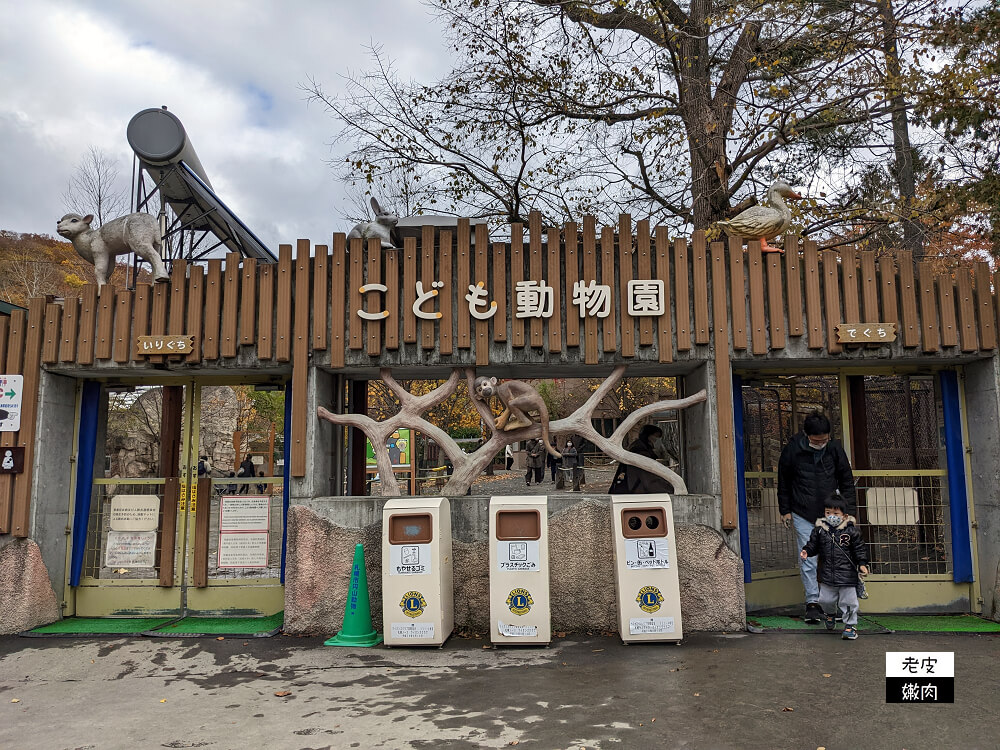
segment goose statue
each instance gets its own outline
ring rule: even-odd
[[[766,207],[759,205],[748,208],[730,219],[718,221],[717,225],[722,228],[731,236],[737,236],[752,240],[760,240],[762,244],[762,252],[783,252],[783,250],[769,245],[767,240],[783,233],[791,223],[791,212],[783,199],[799,199],[803,197],[783,181],[775,181],[768,190]]]

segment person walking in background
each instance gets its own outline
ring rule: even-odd
[[[552,483],[555,483],[557,479],[557,475],[561,464],[561,461],[547,451],[545,452],[546,464],[550,471]],[[554,444],[556,443],[555,437],[553,440]]]
[[[510,444],[506,445],[504,454],[505,456],[505,462],[506,470],[508,471],[511,469],[514,462],[513,448]]]
[[[527,459],[526,484],[530,487],[533,477],[536,484],[541,484],[544,470],[544,462],[543,453],[545,453],[545,449],[541,440],[535,439],[528,442],[527,447]]]
[[[840,442],[831,439],[831,423],[827,417],[816,412],[804,418],[802,431],[792,437],[782,451],[778,464],[777,488],[779,511],[785,528],[794,527],[797,547],[801,549],[808,541],[818,519],[823,517],[825,499],[838,494],[846,504],[848,517],[856,515],[855,484],[850,463]],[[800,575],[805,593],[805,623],[818,624],[825,614],[819,602],[820,594],[816,557],[807,557],[799,560]]]
[[[671,493],[673,489],[667,480],[638,467],[626,463],[624,470],[625,493],[634,494]],[[662,444],[663,432],[657,425],[647,424],[642,427],[636,440],[629,446],[628,450],[656,461],[662,457],[666,457],[666,451]]]
[[[581,483],[583,472],[580,463],[578,451],[571,440],[567,440],[566,444],[562,451],[561,471],[563,472],[563,483],[571,476],[573,484],[573,491],[577,492],[581,491]]]

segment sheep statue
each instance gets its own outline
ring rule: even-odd
[[[168,281],[169,275],[161,258],[159,229],[155,218],[150,214],[137,212],[113,220],[96,229],[89,228],[94,215],[65,214],[57,223],[57,234],[70,240],[80,256],[95,266],[98,289],[107,284],[114,269],[116,256],[132,252],[152,265],[154,283]]]

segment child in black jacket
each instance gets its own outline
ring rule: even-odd
[[[847,515],[847,504],[842,498],[834,496],[825,500],[824,517],[817,521],[809,539],[800,552],[801,559],[819,555],[818,579],[820,588],[819,603],[824,610],[827,630],[832,630],[835,623],[835,613],[839,607],[845,627],[842,638],[852,640],[857,638],[857,623],[859,608],[857,593],[859,577],[868,575],[866,548],[859,531],[853,522],[853,518]]]

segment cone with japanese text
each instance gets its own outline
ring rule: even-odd
[[[363,546],[360,543],[356,545],[344,617],[341,629],[335,636],[325,641],[324,645],[333,646],[374,647],[383,641],[382,635],[376,632],[372,623],[369,592],[368,588]]]

